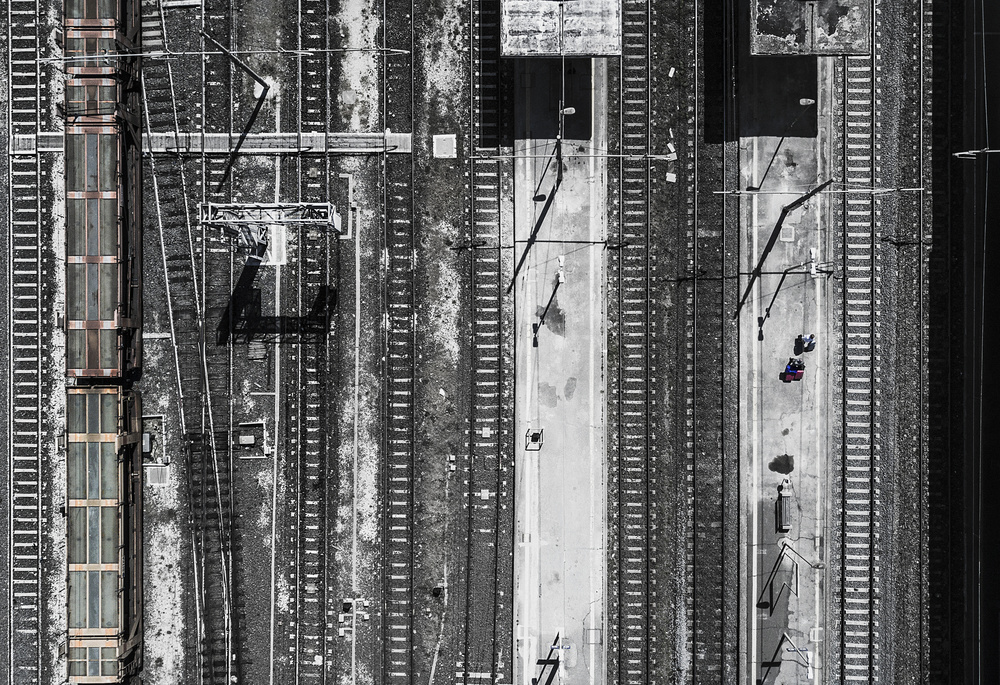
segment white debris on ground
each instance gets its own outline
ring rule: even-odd
[[[461,277],[452,264],[443,259],[430,266],[432,271],[436,269],[436,279],[432,277],[427,300],[430,302],[428,316],[434,342],[446,354],[451,365],[457,364],[459,355],[458,301],[457,296],[461,289]],[[453,227],[442,222],[432,230],[455,239],[459,232]]]
[[[240,384],[242,409],[247,415],[251,415],[255,414],[257,402],[252,394],[251,395],[253,386],[249,378],[247,378],[242,380]]]
[[[353,132],[372,132],[376,130],[379,122],[380,100],[378,70],[380,59],[378,52],[373,50],[345,52],[341,56],[341,91],[340,102],[342,110],[349,112],[349,130]],[[378,33],[381,23],[375,19],[378,13],[370,0],[345,0],[341,4],[341,11],[335,18],[341,34],[340,46],[346,47],[374,48],[378,46]]]
[[[275,583],[275,611],[283,613],[290,611],[291,599],[291,593],[290,584],[285,573],[276,573],[274,581]]]
[[[68,599],[67,579],[67,524],[65,516],[49,514],[47,528],[49,565],[43,566],[44,623],[56,638],[48,643],[53,674],[67,674],[66,655],[60,655],[60,648],[66,639]],[[66,356],[66,342],[64,330],[55,324],[55,312],[65,312],[65,269],[55,268],[46,275],[53,290],[52,309],[40,315],[48,318],[49,337],[47,343],[48,372],[51,376],[47,401],[43,413],[53,434],[60,434],[65,428],[66,403],[65,382]],[[39,229],[44,241],[46,233],[50,234],[57,265],[63,260],[65,249],[65,156],[56,154],[41,163],[50,165],[51,225]],[[42,446],[41,457],[51,485],[48,506],[50,512],[60,512],[66,504],[66,451],[57,447],[53,441],[45,441]],[[60,109],[64,96],[65,72],[52,70],[48,73],[51,95],[49,102],[53,130],[63,130],[64,116]],[[48,53],[57,58],[62,56],[58,32],[53,28],[46,41]],[[44,22],[47,26],[60,27],[63,20],[58,6],[52,5]]]
[[[261,498],[261,504],[256,523],[262,534],[262,542],[270,549],[272,542],[270,533],[271,525],[271,493],[274,481],[271,464],[265,461],[261,462],[262,467],[253,476],[262,491]]]
[[[365,370],[378,366],[362,344],[362,353],[370,358],[362,358],[358,409],[358,470],[355,484],[353,470],[354,455],[353,430],[355,409],[352,392],[340,416],[345,438],[338,449],[338,457],[342,466],[341,492],[354,493],[357,509],[357,540],[369,548],[359,546],[357,563],[359,583],[376,568],[374,547],[378,539],[379,528],[378,509],[379,494],[378,479],[378,433],[374,430],[379,414],[377,389],[381,380]],[[342,54],[340,108],[351,132],[370,132],[378,129],[380,118],[379,69],[380,57],[376,51],[355,51]],[[380,22],[372,20],[379,15],[371,0],[345,0],[336,19],[340,32],[340,44],[345,47],[377,47]],[[359,207],[356,240],[363,251],[364,262],[370,262],[376,242],[365,237],[377,235],[376,215],[366,208],[378,206],[376,198],[368,197],[363,184],[356,187],[356,200]],[[338,512],[338,520],[350,522],[354,519],[350,500],[343,500]],[[346,158],[344,171],[358,173],[363,168],[361,158]],[[343,556],[346,569],[351,567],[350,552]]]
[[[48,543],[47,564],[43,564],[43,623],[56,638],[48,643],[53,673],[65,675],[67,667],[65,657],[60,655],[60,647],[66,639],[68,602],[66,581],[67,575],[67,520],[65,516],[49,514],[47,530]],[[54,441],[46,441],[42,443],[41,460],[47,465],[51,486],[48,505],[49,512],[60,512],[66,504],[66,451],[56,447]],[[65,423],[65,393],[61,391],[51,392],[43,412],[48,417],[53,431],[61,431]],[[65,363],[63,348],[49,350],[53,365],[51,373],[57,380],[49,386],[61,389]]]
[[[437,30],[424,34],[422,55],[425,80],[429,93],[428,101],[435,103],[438,115],[444,116],[458,112],[469,105],[463,103],[463,97],[468,94],[462,90],[462,85],[467,83],[467,77],[463,72],[465,66],[468,62],[468,56],[458,48],[467,44],[467,38],[462,34],[468,20],[460,15],[460,3],[445,3],[441,20],[436,22]]]
[[[185,622],[182,588],[186,573],[181,564],[188,560],[191,541],[182,537],[180,520],[184,515],[181,505],[180,490],[182,484],[178,466],[173,465],[168,468],[167,484],[144,487],[144,537],[146,541],[144,577],[144,600],[145,666],[143,682],[147,685],[180,685],[184,679],[185,642],[189,640],[191,631]],[[158,414],[165,417],[162,425],[164,433],[159,437],[161,447],[179,444],[179,419],[176,413],[176,405],[171,399],[176,391],[174,364],[168,341],[154,340],[143,347],[144,365],[149,368],[170,369],[160,392],[146,390],[143,396],[143,413],[147,416]]]
[[[180,552],[182,543],[179,523],[175,519],[150,526],[153,530],[147,531],[147,539],[156,540],[156,549],[149,555],[145,572],[145,665],[143,681],[146,685],[179,685],[183,679],[183,654],[182,641],[188,633],[182,613]],[[157,488],[154,493],[170,494],[166,499],[176,499],[176,475],[172,473],[167,487]],[[147,490],[147,497],[154,500],[158,497]]]
[[[379,455],[378,451],[379,437],[374,428],[378,414],[378,389],[382,381],[370,373],[366,372],[367,364],[362,364],[360,379],[358,422],[358,466],[356,495],[358,518],[358,539],[373,546],[378,541],[379,531],[378,498],[379,489],[378,474]],[[350,440],[345,440],[340,449],[342,464],[345,458],[353,461],[353,446]],[[343,425],[348,426],[353,425],[353,416],[344,416]],[[375,568],[359,559],[358,569]]]
[[[277,80],[269,76],[263,76],[262,79],[267,85],[268,91],[265,101],[272,100],[275,98],[278,93],[279,85]],[[260,99],[263,92],[263,87],[259,83],[255,83],[254,88],[254,98]]]

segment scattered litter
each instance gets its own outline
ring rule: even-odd
[[[675,146],[671,143],[669,141],[667,146],[669,151],[671,152],[675,152]]]
[[[446,392],[442,387],[440,390],[439,388],[439,393],[443,398],[447,398],[447,396]]]
[[[673,77],[675,72],[675,68],[671,67],[668,73],[668,77]]]
[[[672,173],[666,173],[666,178],[667,182],[671,182],[672,183],[676,182],[676,174]]]

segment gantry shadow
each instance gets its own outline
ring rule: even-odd
[[[321,341],[328,333],[333,312],[337,305],[337,289],[329,285],[321,285],[307,314],[300,316],[263,316],[261,289],[253,286],[261,263],[250,259],[244,267],[231,295],[228,305],[218,323],[216,345],[247,343],[257,341],[285,345],[294,345]]]

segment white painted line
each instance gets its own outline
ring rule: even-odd
[[[595,575],[599,576],[604,575],[598,571],[602,568],[600,547],[594,538],[601,538],[597,520],[600,513],[596,511],[598,470],[601,460],[595,456],[603,453],[603,445],[594,445],[595,410],[599,402],[599,398],[595,397],[595,373],[597,365],[594,346],[591,342],[590,349],[589,389],[589,406],[590,476],[590,546],[592,554],[589,577],[592,606],[600,607],[600,592],[595,585]],[[597,236],[594,235],[595,225],[595,210],[597,210],[597,180],[596,170],[597,160],[592,156],[588,161],[589,178],[595,180],[590,186],[590,204],[589,239],[597,240],[601,239],[599,227]],[[592,293],[588,298],[588,311],[591,341],[598,340],[599,335],[595,328],[594,297]],[[590,644],[589,679],[590,685],[595,685],[596,645]],[[592,280],[599,272],[596,263],[597,250],[591,249],[589,256],[589,273]],[[596,107],[596,97],[592,86],[591,93],[592,99],[593,129],[594,133],[601,124]],[[598,611],[590,611],[590,629],[595,627]],[[597,289],[601,293],[601,279],[598,279]]]
[[[360,276],[361,271],[360,254],[360,220],[356,220],[354,228],[355,260],[355,307],[354,354],[355,358],[354,379],[353,436],[352,505],[352,591],[356,597],[359,593],[357,577],[358,519],[357,501],[358,495],[359,433],[358,425],[360,386],[361,287]],[[357,652],[356,631],[352,630],[351,641],[351,685],[357,685]],[[352,208],[348,207],[349,217]]]
[[[752,440],[751,516],[750,544],[756,548],[760,538],[759,531],[758,508],[760,493],[760,475],[759,471],[760,449],[760,408],[759,404],[761,363],[761,350],[759,344],[754,344],[754,350],[752,354]],[[757,641],[758,618],[754,612],[750,622],[750,637],[751,649],[750,670],[751,680],[755,682],[758,669]],[[757,216],[757,207],[758,199],[755,193],[751,199],[751,255],[758,255]],[[752,554],[751,589],[750,599],[754,602],[758,594],[758,554]],[[753,137],[753,155],[752,176],[756,179],[758,160],[758,137]],[[757,321],[759,314],[759,299],[753,296],[751,300],[753,321]]]
[[[274,419],[275,438],[272,459],[272,469],[271,534],[271,575],[269,662],[269,684],[274,685],[274,667],[276,584],[276,523],[277,501],[278,467],[279,456],[283,442],[280,437],[280,403],[278,399],[281,393],[280,374],[281,345],[275,345]],[[275,314],[280,317],[281,264],[275,266]],[[280,157],[275,156],[275,203],[280,202]],[[280,128],[281,93],[279,88],[275,98],[275,126]]]

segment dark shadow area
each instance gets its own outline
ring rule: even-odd
[[[800,105],[800,99],[817,100],[817,67],[816,58],[812,56],[748,55],[740,74],[740,92],[739,131],[741,136],[781,136],[813,138],[817,136],[817,107]]]
[[[235,286],[228,305],[218,323],[216,342],[218,346],[256,341],[266,341],[278,344],[297,344],[320,339],[329,332],[332,311],[337,307],[337,288],[327,285],[321,286],[307,314],[299,317],[285,316],[262,316],[261,289],[252,287],[261,264],[255,260],[248,260]]]
[[[509,125],[505,122],[510,118],[503,115],[505,110],[502,85],[508,81],[506,63],[500,59],[500,48],[501,4],[500,0],[479,0],[481,22],[478,27],[479,37],[480,62],[476,65],[480,72],[477,110],[479,119],[477,147],[495,148],[500,146],[505,133],[510,137]]]
[[[740,104],[739,113],[739,136],[815,137],[817,133],[817,107],[806,110],[800,103],[801,99],[816,100],[818,95],[817,72],[817,57],[810,55],[750,55],[750,38],[751,24],[750,17],[752,0],[736,0],[739,4],[739,30],[742,60],[740,61],[738,75]]]
[[[514,117],[510,115],[514,110],[517,76],[515,60],[505,59],[500,61],[499,80],[499,88],[500,96],[498,102],[500,109],[498,114],[500,118],[499,129],[499,144],[505,147],[513,147],[515,138],[515,126]]]
[[[555,139],[559,134],[559,106],[563,89],[562,69],[565,65],[565,108],[572,108],[576,111],[563,117],[564,140],[590,140],[592,136],[592,88],[592,63],[589,58],[561,59],[517,59],[516,82],[514,101],[515,139]]]
[[[1000,56],[995,35],[984,46],[979,31],[1000,31],[996,4],[985,0],[934,4],[930,40],[935,57],[932,74],[933,150],[933,237],[929,257],[928,384],[928,604],[930,649],[927,682],[972,683],[997,682],[1000,605],[998,599],[1000,530],[996,525],[1000,512],[996,490],[1000,482],[1000,464],[993,458],[997,422],[983,419],[997,400],[995,360],[983,353],[984,298],[998,286],[997,263],[984,255],[987,229],[999,220],[994,202],[987,217],[985,159],[956,160],[951,153],[985,146],[983,69],[989,70]],[[982,8],[986,8],[986,27],[979,26]],[[1000,103],[990,102],[991,113]],[[1000,123],[994,113],[994,129]]]
[[[779,473],[783,475],[788,475],[794,468],[794,455],[782,454],[777,456],[769,462],[768,467],[770,471]]]
[[[749,49],[737,51],[743,45],[737,40],[741,26],[750,22],[735,12],[743,10],[740,0],[705,0],[703,19],[701,24],[703,53],[702,62],[704,71],[703,94],[704,139],[708,143],[718,143],[737,140],[739,135],[736,126],[737,96],[742,100],[742,82],[737,83],[737,69],[747,54]]]

